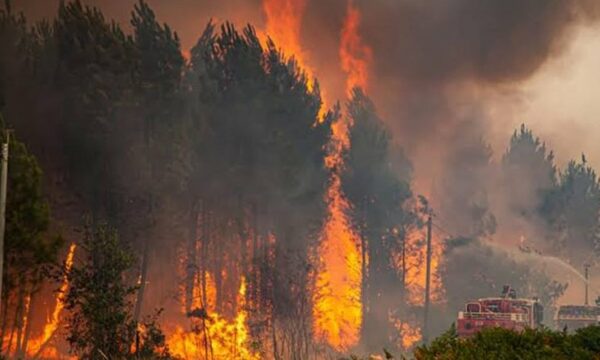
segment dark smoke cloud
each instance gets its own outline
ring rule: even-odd
[[[578,22],[597,19],[600,9],[600,2],[593,0],[459,0],[448,1],[422,0],[384,1],[362,1],[364,37],[376,52],[374,68],[378,76],[389,76],[398,77],[410,83],[437,83],[459,78],[471,77],[491,82],[520,80],[528,77],[550,57],[560,51],[569,29]]]
[[[561,53],[575,25],[595,21],[600,13],[600,2],[593,0],[460,0],[446,1],[424,0],[407,0],[393,1],[360,1],[363,17],[362,34],[375,53],[373,68],[375,84],[374,97],[384,99],[383,106],[389,119],[394,114],[397,118],[395,126],[409,146],[418,146],[434,132],[454,127],[461,116],[465,102],[481,107],[482,99],[464,95],[464,89],[457,88],[457,84],[469,82],[481,87],[492,88],[513,84],[529,78],[549,59]]]

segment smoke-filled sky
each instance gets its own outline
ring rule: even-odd
[[[418,177],[428,178],[437,176],[418,165],[430,158],[443,161],[442,147],[462,137],[455,135],[459,123],[469,122],[472,133],[464,137],[483,137],[493,145],[496,157],[501,155],[514,128],[524,121],[555,150],[560,163],[584,153],[595,168],[600,168],[600,125],[596,120],[600,115],[600,102],[596,100],[596,87],[600,87],[600,28],[595,24],[600,12],[600,0],[457,0],[447,1],[425,0],[356,0],[355,5],[362,11],[360,30],[363,40],[373,51],[368,92],[372,97],[401,144],[406,147],[415,162]],[[301,40],[307,61],[321,81],[330,102],[344,95],[344,75],[339,64],[339,39],[347,4],[347,0],[280,0],[284,2],[306,2],[302,16]],[[266,25],[261,0],[148,0],[160,19],[171,25],[179,34],[185,50],[191,47],[209,19],[230,20],[239,25],[251,23],[261,30]],[[14,7],[34,18],[53,16],[60,0],[13,0]],[[135,0],[88,0],[83,2],[100,6],[108,16],[127,24]]]

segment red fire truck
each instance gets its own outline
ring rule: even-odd
[[[543,319],[543,307],[536,298],[530,299],[517,298],[515,290],[508,286],[504,286],[501,297],[482,298],[475,301],[468,302],[465,306],[465,310],[458,313],[457,328],[458,335],[462,337],[468,337],[485,328],[494,327],[499,327],[517,331],[521,331],[527,328],[535,328],[540,326]]]

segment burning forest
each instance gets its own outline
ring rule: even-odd
[[[551,75],[580,65],[567,63],[580,42],[594,42],[600,9],[596,0],[534,1],[506,0],[400,1],[324,0],[237,0],[231,1],[87,0],[52,1],[6,0],[0,8],[0,113],[3,149],[1,209],[0,357],[10,359],[89,359],[322,360],[357,355],[430,359],[430,342],[458,322],[463,325],[465,303],[489,306],[507,283],[501,301],[510,301],[514,288],[526,300],[513,307],[519,315],[527,303],[530,323],[554,327],[553,318],[561,305],[590,305],[600,294],[600,193],[596,149],[576,137],[600,133],[592,128],[578,133],[578,127],[556,129],[560,120],[548,116],[544,88],[552,86]],[[566,109],[576,101],[564,94]],[[550,118],[537,122],[537,113]],[[457,340],[452,347],[470,343]]]

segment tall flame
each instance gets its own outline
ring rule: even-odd
[[[178,325],[172,333],[168,336],[167,343],[172,354],[181,359],[221,359],[258,360],[259,356],[250,348],[250,341],[249,330],[247,325],[248,315],[245,302],[246,294],[246,281],[242,276],[237,298],[237,314],[230,321],[214,310],[214,295],[216,291],[214,282],[209,274],[207,284],[207,306],[195,309],[203,309],[206,313],[190,331],[186,331],[183,327]],[[200,305],[199,299],[200,293],[200,285],[197,281],[194,291],[195,305]]]
[[[58,293],[54,309],[48,323],[44,327],[43,332],[39,339],[32,340],[29,344],[28,352],[33,356],[37,355],[43,349],[44,357],[55,357],[49,354],[56,354],[56,350],[50,347],[42,348],[42,347],[46,346],[58,329],[60,322],[60,316],[64,306],[64,297],[69,285],[67,274],[71,269],[73,264],[76,247],[76,244],[72,243],[70,247],[65,262],[65,274]]]
[[[340,171],[344,165],[343,152],[351,146],[348,131],[350,124],[348,118],[340,118],[332,127],[332,143],[331,150],[326,159],[326,165],[332,172],[330,186],[327,193],[328,211],[328,218],[323,231],[321,248],[319,253],[322,269],[317,275],[313,314],[315,331],[317,336],[325,339],[332,346],[338,350],[345,350],[358,343],[362,319],[361,287],[362,273],[362,262],[359,236],[352,229],[347,215],[350,205],[341,190]],[[358,31],[360,22],[360,12],[349,0],[346,17],[341,32],[341,39],[339,51],[342,69],[347,74],[346,91],[348,95],[355,86],[366,88],[368,84],[368,68],[372,56],[370,48],[364,44]]]
[[[344,166],[342,153],[350,146],[350,140],[348,134],[348,123],[343,117],[332,125],[332,137],[330,151],[325,160],[326,165],[331,171],[330,183],[326,196],[328,207],[328,216],[322,232],[319,254],[320,267],[316,277],[316,286],[313,298],[314,305],[313,316],[315,334],[318,340],[324,340],[331,346],[340,351],[346,350],[358,343],[362,319],[361,287],[362,273],[362,262],[359,236],[353,231],[350,221],[347,216],[350,205],[342,192],[341,185],[340,171]]]
[[[412,348],[415,345],[422,340],[421,330],[418,326],[414,326],[406,322],[397,322],[394,324],[400,335],[400,345],[403,349],[408,350]]]
[[[306,61],[306,55],[301,44],[301,28],[303,15],[306,7],[307,0],[263,0],[263,10],[266,16],[265,27],[266,35],[270,37],[283,52],[288,55],[293,55],[299,67],[305,70],[309,78],[308,81],[309,88],[312,92],[313,86],[313,77],[314,73]]]
[[[372,49],[365,44],[359,32],[359,28],[361,20],[361,13],[351,0],[347,3],[347,12],[342,29],[341,36],[341,40],[339,52],[342,69],[347,74],[346,91],[349,95],[354,87],[360,87],[367,91],[369,71],[369,66],[372,60]]]
[[[326,340],[328,344],[339,350],[344,350],[358,343],[362,317],[361,292],[361,260],[358,237],[351,229],[345,211],[349,206],[341,191],[341,182],[338,174],[334,173],[332,177],[332,183],[327,194],[329,204],[328,219],[323,231],[321,248],[319,252],[322,268],[317,275],[313,313],[315,330],[317,338]]]
[[[408,302],[413,305],[423,305],[425,299],[424,295],[425,291],[426,279],[425,265],[426,257],[426,248],[424,245],[425,234],[420,229],[408,235],[406,240],[407,251],[406,266],[406,284],[408,296]],[[444,250],[443,243],[439,237],[434,235],[432,239],[431,268],[430,289],[431,287],[431,301],[435,303],[439,303],[443,301],[443,287],[442,280],[439,275]]]
[[[265,23],[265,35],[271,38],[280,49],[288,56],[293,56],[298,66],[306,74],[308,90],[312,93],[315,89],[315,72],[309,62],[308,55],[303,48],[301,41],[301,33],[302,21],[306,7],[307,0],[263,0],[263,10],[266,18]],[[319,88],[322,104],[319,114],[319,118],[322,119],[327,109],[327,101],[325,91]]]

